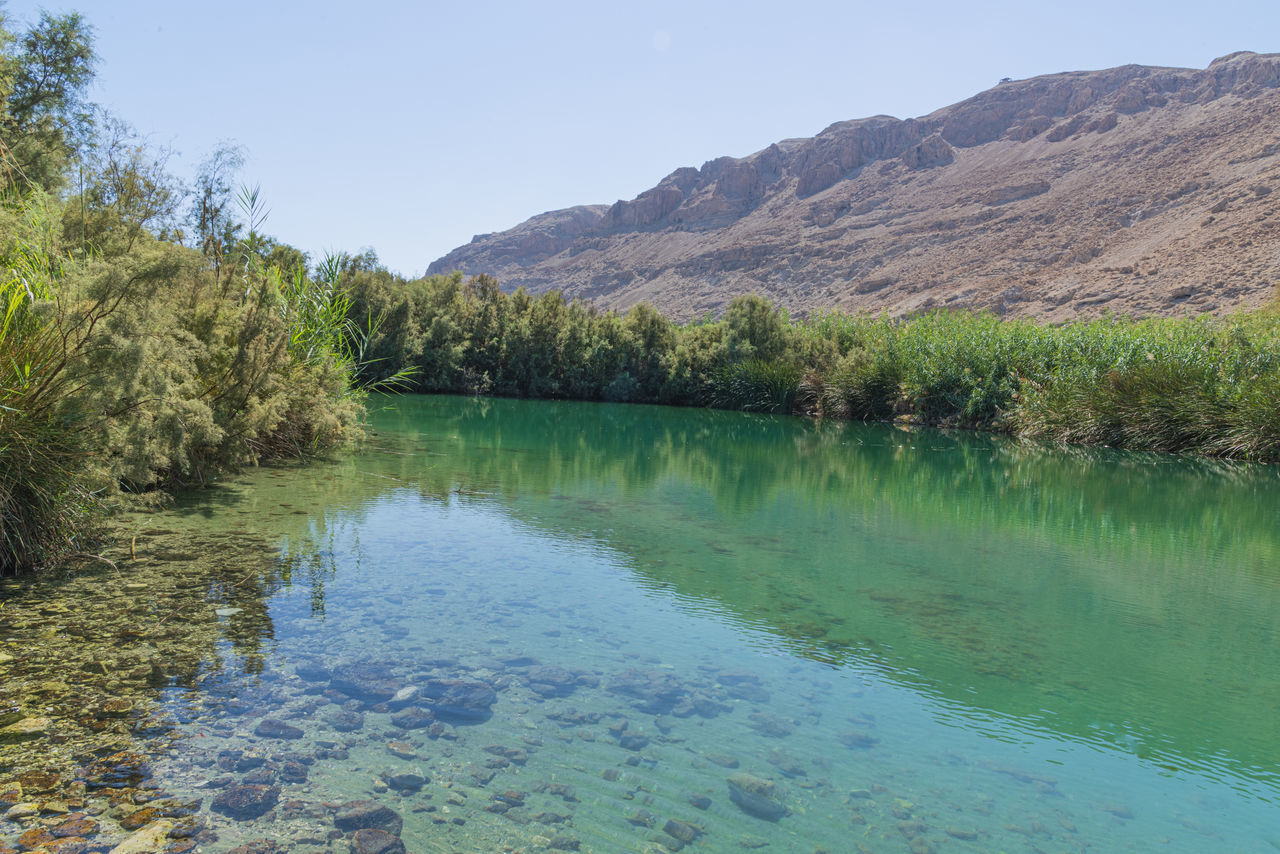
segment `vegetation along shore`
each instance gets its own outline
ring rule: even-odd
[[[185,186],[166,172],[166,153],[84,99],[95,64],[89,25],[75,14],[45,15],[26,32],[3,34],[12,47],[1,63],[0,173],[0,571],[15,571],[73,555],[91,556],[94,521],[117,503],[203,484],[240,465],[332,452],[360,436],[363,388],[389,382],[406,390],[672,404],[994,430],[1029,438],[1268,461],[1280,460],[1280,315],[1271,307],[1227,317],[1133,320],[1116,317],[1054,326],[981,314],[942,311],[900,318],[821,311],[795,321],[761,296],[739,295],[722,315],[679,325],[644,303],[618,314],[554,291],[506,293],[493,277],[447,274],[408,279],[387,271],[372,252],[314,260],[262,232],[266,212],[256,190],[237,185],[238,151],[224,146],[210,155],[193,185]]]

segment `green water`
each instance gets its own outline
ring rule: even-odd
[[[85,693],[135,690],[140,713],[105,732],[149,755],[150,785],[175,798],[201,799],[199,850],[223,851],[249,839],[274,838],[296,851],[347,850],[332,821],[333,804],[367,797],[397,811],[408,851],[670,851],[721,851],[1280,851],[1280,527],[1280,469],[1149,456],[1046,450],[988,437],[657,407],[427,397],[374,400],[370,444],[354,458],[316,466],[258,471],[161,514],[134,519],[136,561],[115,555],[138,581],[119,670],[133,669],[136,684],[95,673],[115,637],[67,614],[123,611],[110,568],[4,590],[0,618],[12,670],[28,707],[49,702],[51,678]],[[383,667],[396,688],[458,678],[493,689],[493,704],[472,718],[451,716],[423,697],[408,704],[434,714],[439,726],[406,728],[384,704],[349,699],[313,672],[355,662]],[[258,819],[239,820],[209,810],[215,793],[247,776],[228,750],[260,755],[268,771],[293,758],[308,765],[306,782],[274,778],[282,805]],[[98,730],[68,704],[55,726],[70,780]],[[735,804],[729,780],[742,773],[773,784],[774,821]],[[265,716],[303,731],[287,742],[253,734]],[[58,747],[29,741],[7,759],[14,768]],[[388,790],[383,781],[410,771],[429,779],[413,791]],[[87,664],[59,673],[58,633]],[[357,730],[334,729],[334,714],[343,706],[364,716]],[[548,666],[566,682],[548,687]]]

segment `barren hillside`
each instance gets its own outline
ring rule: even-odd
[[[555,287],[613,308],[645,300],[682,319],[717,310],[740,292],[758,291],[799,314],[823,307],[903,313],[933,306],[970,306],[1051,320],[1110,312],[1145,315],[1209,311],[1256,304],[1269,296],[1280,274],[1280,55],[1243,52],[1216,60],[1205,70],[1131,66],[1010,81],[926,116],[904,120],[883,116],[835,123],[813,138],[781,141],[745,158],[720,157],[695,168],[682,167],[632,200],[543,213],[507,231],[479,236],[433,263],[428,272],[494,273],[506,289],[523,285],[536,292]]]

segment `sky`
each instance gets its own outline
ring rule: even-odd
[[[373,248],[388,268],[410,276],[478,233],[504,230],[546,210],[632,198],[680,166],[697,166],[720,155],[745,156],[784,138],[812,136],[834,122],[878,114],[916,117],[976,94],[1002,79],[1133,64],[1200,68],[1232,51],[1280,52],[1280,3],[1275,0],[1014,2],[696,2],[528,2],[281,2],[126,0],[33,3],[11,0],[4,5],[12,29],[37,21],[40,9],[81,12],[94,28],[100,64],[90,98],[139,129],[154,146],[171,148],[170,170],[186,181],[221,142],[240,144],[247,154],[242,183],[260,186],[270,214],[263,231],[313,254]]]

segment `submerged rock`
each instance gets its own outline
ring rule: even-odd
[[[619,736],[619,745],[625,749],[633,751],[638,751],[648,746],[650,740],[647,736],[637,733],[624,733]]]
[[[428,727],[435,719],[434,713],[418,707],[412,706],[390,717],[391,724],[400,729],[418,729]]]
[[[412,759],[416,758],[416,753],[414,745],[406,742],[398,741],[392,741],[387,744],[387,748],[391,753],[399,758],[406,759]]]
[[[110,850],[110,854],[153,854],[161,850],[169,835],[169,831],[174,827],[173,822],[166,820],[159,820],[136,831]]]
[[[280,767],[279,776],[282,781],[293,783],[301,783],[307,780],[309,772],[307,767],[303,762],[289,760],[284,762]]]
[[[301,729],[275,719],[267,718],[262,720],[254,730],[254,734],[260,737],[293,740],[301,738],[304,733]]]
[[[794,730],[793,722],[775,715],[767,713],[753,713],[749,716],[751,728],[761,735],[776,738],[783,738],[790,735]]]
[[[851,749],[867,749],[873,747],[879,740],[866,733],[855,729],[851,729],[842,733],[839,738],[842,743],[847,747]]]
[[[56,838],[86,837],[96,833],[99,827],[98,822],[83,813],[75,813],[67,816],[60,822],[49,829],[52,834]]]
[[[448,720],[467,722],[475,722],[487,720],[491,715],[490,707],[497,701],[497,695],[494,689],[484,682],[458,679],[432,679],[423,686],[424,693],[435,701],[432,710],[436,716]]]
[[[707,753],[704,758],[712,763],[725,768],[732,769],[737,769],[740,763],[736,757],[728,754],[712,753]]]
[[[387,785],[392,789],[399,792],[417,792],[430,780],[423,775],[411,772],[389,775],[386,779]]]
[[[396,695],[401,686],[386,665],[367,662],[356,662],[338,666],[333,669],[330,684],[332,688],[349,697],[368,703],[378,703],[387,701]]]
[[[576,675],[563,667],[551,666],[537,666],[529,669],[525,675],[530,689],[539,695],[546,698],[570,696],[578,685],[578,679]]]
[[[399,690],[388,702],[388,706],[393,709],[399,708],[409,704],[415,700],[422,690],[416,686],[407,686]]]
[[[227,854],[284,854],[288,849],[273,840],[267,839],[257,839],[235,847]]]
[[[278,787],[259,784],[244,784],[229,787],[221,792],[212,802],[211,806],[213,810],[238,821],[246,821],[262,816],[275,806],[279,799],[280,791]]]
[[[27,717],[0,729],[0,743],[8,743],[26,740],[45,735],[52,726],[52,721],[45,717]]]
[[[672,819],[667,821],[663,828],[664,832],[684,843],[691,843],[705,832],[701,826],[681,820]]]
[[[37,802],[18,802],[9,807],[3,814],[3,818],[10,821],[18,821],[22,819],[38,816],[40,813],[40,804]]]
[[[366,829],[382,830],[394,836],[399,836],[404,822],[399,814],[387,807],[370,800],[358,800],[345,803],[339,807],[334,817],[334,824],[338,829],[349,832]]]
[[[405,854],[406,850],[402,841],[395,835],[379,829],[361,829],[354,833],[349,842],[351,854]]]
[[[727,783],[731,800],[744,812],[755,817],[770,821],[777,821],[789,814],[789,810],[781,800],[781,792],[773,782],[744,773],[739,773],[728,778]]]
[[[631,698],[637,702],[637,708],[653,714],[670,713],[681,700],[687,699],[690,687],[673,675],[664,671],[649,669],[628,668],[615,676],[608,684],[608,690]]]
[[[797,758],[780,749],[774,749],[768,754],[767,761],[776,767],[785,775],[789,777],[807,777],[807,771]]]
[[[335,730],[342,732],[348,732],[361,729],[364,725],[364,715],[355,711],[341,710],[325,717],[325,722]]]
[[[294,671],[299,677],[308,682],[319,683],[329,682],[332,678],[332,674],[330,670],[316,662],[305,662],[297,664]]]

